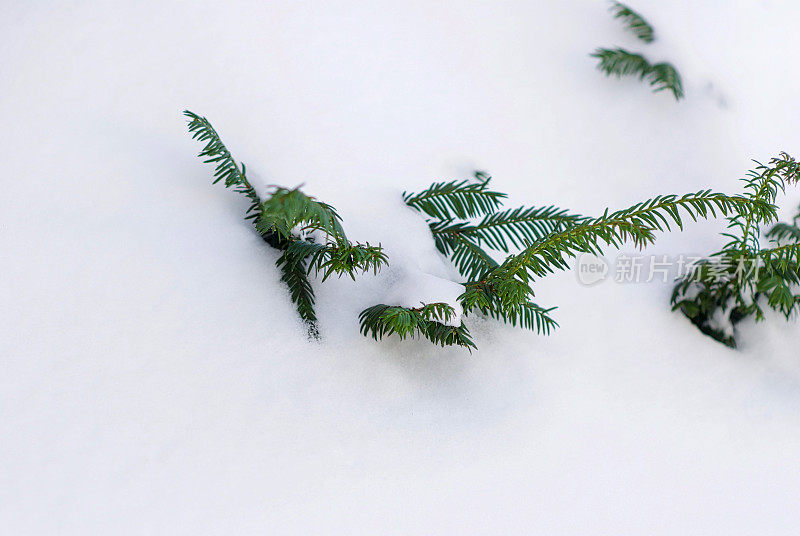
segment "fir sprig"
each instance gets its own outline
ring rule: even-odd
[[[786,185],[797,183],[800,178],[800,165],[790,156],[785,152],[770,160],[768,166],[756,161],[757,166],[742,179],[746,196],[761,206],[763,210],[740,212],[734,215],[729,219],[728,232],[724,235],[731,239],[722,251],[738,249],[755,253],[759,250],[760,228],[761,224],[770,224],[776,222],[778,217],[778,207],[774,204],[778,194],[785,192]]]
[[[469,280],[475,279],[480,274],[498,265],[489,251],[508,253],[511,247],[520,248],[557,230],[574,225],[587,219],[554,206],[542,207],[523,207],[502,211],[497,210],[501,205],[499,200],[505,198],[506,194],[492,192],[492,199],[496,200],[494,207],[486,206],[481,210],[464,211],[462,199],[470,199],[478,185],[481,193],[487,193],[491,177],[481,172],[476,172],[477,184],[467,181],[453,181],[449,183],[437,183],[420,193],[403,193],[408,205],[427,214],[429,226],[437,248],[443,255],[448,256],[462,275]],[[434,196],[441,205],[435,210],[421,210],[419,200],[429,199]],[[443,184],[447,185],[447,196],[437,197]],[[463,221],[482,214],[483,218],[478,222]],[[454,220],[457,214],[463,214],[462,221]]]
[[[341,218],[332,206],[310,197],[297,188],[272,187],[269,196],[262,200],[246,176],[245,165],[236,162],[216,131],[207,119],[187,110],[183,114],[189,119],[188,128],[193,138],[206,143],[199,156],[215,166],[213,183],[224,181],[225,185],[246,196],[251,202],[246,212],[246,219],[252,220],[256,229],[267,244],[283,252],[276,262],[281,272],[281,280],[287,285],[300,317],[306,322],[310,336],[318,337],[317,319],[314,309],[315,299],[308,273],[321,274],[323,282],[334,274],[341,276],[345,274],[354,279],[357,273],[376,272],[389,261],[381,247],[349,242],[341,224]]]
[[[275,263],[281,271],[281,281],[287,285],[291,298],[295,305],[299,315],[306,324],[309,335],[315,338],[318,337],[317,317],[314,309],[315,301],[314,291],[308,276],[308,263],[306,258],[295,254],[295,250],[287,246]]]
[[[277,187],[269,198],[261,203],[260,212],[256,227],[262,234],[276,232],[288,238],[294,234],[303,235],[316,231],[321,231],[331,240],[346,243],[347,239],[341,224],[341,218],[333,207],[325,203],[317,201],[303,193],[299,188],[289,189]]]
[[[371,307],[365,310],[360,314],[361,332],[366,336],[370,336],[376,340],[380,340],[385,336],[396,334],[402,340],[407,338],[424,337],[435,344],[443,347],[453,345],[461,346],[471,350],[476,347],[463,323],[459,326],[446,325],[455,317],[455,312],[451,305],[443,303],[422,304],[419,308],[410,308],[380,304]]]
[[[428,188],[418,193],[403,193],[404,200],[407,205],[431,217],[443,220],[472,218],[484,214],[490,214],[502,205],[502,200],[508,195],[488,190],[489,178],[475,182],[467,181],[455,181],[434,183]]]
[[[363,273],[372,272],[376,275],[382,265],[388,264],[388,260],[381,246],[372,246],[368,244],[333,243],[323,244],[298,239],[292,241],[290,245],[286,248],[294,258],[303,260],[307,265],[307,272],[314,271],[315,276],[322,273],[322,283],[334,274],[348,274],[354,281],[356,273]]]
[[[640,80],[644,79],[651,70],[651,65],[642,55],[630,52],[621,48],[611,49],[599,48],[589,56],[599,59],[597,69],[609,76],[615,76],[619,78],[623,76],[638,76]]]
[[[673,65],[665,62],[661,62],[653,65],[646,77],[654,93],[665,91],[670,91],[678,102],[684,96],[684,92],[681,77]]]
[[[641,40],[650,43],[654,41],[654,31],[651,25],[639,14],[626,5],[619,2],[612,2],[610,9],[615,19],[620,19],[625,23],[626,27],[630,30]]]
[[[609,76],[615,76],[619,78],[623,76],[636,76],[641,80],[647,80],[655,93],[666,90],[671,92],[676,100],[680,100],[684,95],[681,78],[674,66],[668,63],[660,63],[652,65],[642,55],[630,52],[621,48],[611,49],[599,48],[589,56],[599,59],[597,69]]]
[[[679,310],[693,322],[703,333],[731,347],[736,347],[736,324],[751,316],[757,321],[765,319],[763,303],[784,315],[787,319],[800,310],[800,295],[795,292],[800,279],[800,232],[797,228],[798,215],[793,224],[776,224],[766,235],[772,242],[772,247],[763,247],[761,243],[761,228],[777,221],[776,197],[789,185],[797,183],[800,178],[800,165],[786,153],[782,153],[766,165],[756,162],[756,167],[743,179],[745,186],[743,198],[749,201],[750,210],[740,209],[728,217],[728,230],[722,235],[729,239],[723,249],[700,261],[676,283],[671,300],[673,310]]]
[[[798,213],[794,218],[792,223],[787,223],[781,222],[774,225],[766,234],[767,238],[771,239],[777,243],[781,243],[787,241],[796,243],[800,241],[800,209],[798,209]]]
[[[549,315],[556,307],[546,309],[526,299],[534,294],[528,285],[517,286],[518,298],[508,299],[507,293],[488,282],[465,283],[466,290],[459,298],[466,317],[472,312],[476,311],[486,316],[517,326],[546,335],[558,327],[558,323]]]
[[[574,225],[583,219],[579,216],[567,213],[567,211],[554,206],[546,207],[521,207],[488,214],[480,221],[474,224],[460,222],[456,223],[439,222],[430,228],[436,239],[447,240],[451,237],[463,237],[474,241],[478,244],[484,244],[489,248],[507,253],[512,248],[520,248],[526,244],[540,239],[559,229]]]
[[[682,196],[672,195],[658,196],[624,209],[615,211],[606,210],[601,216],[593,218],[574,214],[555,206],[527,207],[491,212],[472,211],[473,217],[482,216],[478,222],[465,218],[455,219],[453,209],[424,210],[436,247],[451,261],[466,280],[462,283],[466,289],[458,299],[465,318],[475,313],[546,335],[559,326],[550,314],[556,308],[543,308],[532,301],[534,279],[569,268],[568,260],[580,253],[601,254],[605,246],[618,247],[627,242],[643,247],[653,242],[657,232],[683,228],[687,221],[744,213],[751,209],[761,213],[770,211],[770,206],[743,196],[731,196],[704,190]],[[415,310],[377,306],[362,314],[362,332],[375,338],[394,333],[406,336],[415,317]],[[449,184],[448,195],[457,199],[472,195],[474,184],[467,181],[455,181],[450,183],[437,183],[429,190],[438,191],[442,184]],[[436,325],[445,333],[453,330],[434,318],[427,317],[425,327]],[[403,195],[409,204],[420,198],[416,193]],[[376,315],[388,310],[386,319],[378,323]],[[485,191],[489,184],[488,176],[479,183]],[[495,260],[493,254],[507,254],[501,262]],[[462,321],[459,333],[470,336]],[[426,337],[426,328],[414,332]],[[440,344],[443,338],[431,339]]]
[[[470,238],[460,234],[454,233],[449,235],[434,234],[434,242],[437,249],[451,260],[461,275],[468,279],[473,278],[484,271],[498,265],[491,254]],[[438,223],[434,222],[429,224],[432,229]]]
[[[608,210],[602,215],[548,236],[531,244],[518,254],[510,256],[498,270],[509,270],[515,273],[525,270],[536,276],[541,277],[558,269],[568,269],[566,259],[580,253],[601,254],[603,246],[619,247],[626,242],[632,242],[634,246],[641,248],[654,242],[656,231],[669,231],[674,225],[682,230],[686,216],[693,221],[745,211],[754,204],[744,197],[726,195],[706,190],[681,196],[671,195],[658,196],[628,208],[609,213]]]
[[[245,167],[243,163],[239,166],[223,143],[216,131],[208,120],[186,109],[183,113],[189,120],[188,129],[193,139],[207,143],[198,156],[205,159],[203,163],[211,163],[215,165],[213,185],[223,180],[226,188],[233,187],[235,191],[249,198],[251,203],[246,212],[246,219],[254,219],[258,217],[261,201],[256,191],[246,177]]]

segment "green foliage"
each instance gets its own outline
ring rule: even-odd
[[[720,216],[728,217],[727,242],[722,250],[697,263],[676,285],[672,299],[673,310],[680,310],[705,333],[730,346],[735,346],[734,324],[749,316],[764,319],[763,304],[789,317],[800,310],[800,294],[795,292],[800,282],[800,213],[792,223],[774,224],[767,234],[771,247],[761,247],[761,227],[777,222],[776,196],[800,179],[800,165],[785,152],[765,165],[760,164],[744,178],[744,194],[730,196],[705,190],[681,196],[661,195],[621,210],[604,212],[599,218],[576,215],[555,206],[528,207],[500,210],[506,195],[489,189],[491,177],[477,172],[473,181],[438,182],[418,193],[403,193],[406,204],[425,215],[437,249],[452,261],[463,278],[464,291],[458,299],[464,318],[476,313],[546,335],[559,326],[550,315],[554,308],[543,308],[532,301],[534,280],[569,267],[568,260],[581,253],[601,254],[606,247],[618,248],[627,241],[640,248],[653,243],[657,232],[682,229],[686,222]],[[247,178],[245,166],[236,162],[210,123],[204,118],[186,110],[191,136],[205,144],[199,156],[214,165],[214,183],[221,182],[251,200],[245,215],[269,245],[281,251],[277,264],[301,318],[307,322],[310,335],[317,336],[314,294],[309,275],[321,276],[322,282],[334,275],[376,272],[388,261],[381,247],[349,242],[336,209],[305,194],[299,189],[276,187],[262,200]],[[395,334],[401,338],[424,337],[440,346],[455,345],[476,348],[463,321],[454,326],[456,310],[449,304],[433,303],[414,308],[381,304],[368,308],[360,314],[361,332],[376,339]],[[608,74],[644,74],[646,59],[620,50],[605,63]],[[664,82],[664,89],[673,89],[672,82]]]
[[[608,209],[602,216],[595,218],[585,218],[582,222],[550,235],[530,244],[518,254],[510,256],[495,270],[499,273],[507,271],[515,275],[526,273],[533,277],[542,277],[557,270],[568,269],[567,258],[583,253],[601,254],[604,246],[620,247],[624,242],[632,242],[634,246],[641,248],[654,242],[656,231],[669,231],[673,225],[683,230],[684,220],[687,215],[692,221],[714,217],[718,214],[725,215],[743,209],[749,204],[745,198],[706,191],[681,196],[671,195],[661,196],[609,214]]]
[[[599,59],[597,68],[608,76],[615,76],[619,78],[623,76],[636,76],[641,80],[647,80],[654,92],[668,90],[672,93],[676,100],[680,100],[684,95],[680,76],[674,67],[668,63],[659,63],[652,66],[642,55],[629,52],[621,48],[611,49],[599,48],[590,56]]]
[[[654,93],[666,90],[670,91],[678,102],[684,95],[681,78],[674,66],[668,63],[662,62],[652,66],[650,73],[648,73],[647,78]]]
[[[268,197],[262,200],[247,178],[244,164],[237,163],[209,121],[187,110],[183,113],[188,119],[188,129],[194,139],[205,142],[205,146],[199,155],[204,161],[215,165],[214,184],[223,180],[225,185],[246,196],[251,201],[246,213],[246,219],[252,220],[256,229],[267,244],[283,252],[276,262],[282,274],[281,279],[288,287],[299,314],[306,323],[311,336],[318,337],[317,318],[314,309],[315,298],[309,275],[313,271],[316,276],[322,273],[323,282],[332,275],[347,275],[354,279],[357,273],[376,272],[388,261],[381,247],[349,242],[341,224],[341,218],[333,207],[304,194],[299,188],[274,187]]]
[[[655,94],[666,90],[671,92],[677,101],[684,97],[682,82],[680,76],[674,66],[665,62],[652,64],[642,55],[619,48],[612,49],[606,48],[599,48],[589,56],[599,59],[597,69],[609,76],[615,76],[619,78],[626,76],[637,76],[640,80],[648,82]],[[610,10],[615,18],[623,21],[629,29],[640,39],[650,44],[654,39],[654,30],[641,15],[624,4],[613,1]]]
[[[523,285],[509,289],[494,285],[488,280],[465,283],[465,291],[460,298],[462,307],[466,313],[475,312],[517,326],[546,335],[558,327],[558,323],[549,315],[556,307],[547,309],[543,308],[527,300],[533,293],[529,286]]]
[[[230,153],[209,121],[205,118],[186,110],[184,114],[189,120],[188,129],[194,139],[207,143],[198,156],[206,159],[203,163],[214,163],[215,167],[213,185],[223,180],[226,188],[233,187],[235,191],[249,198],[251,203],[246,212],[246,219],[254,219],[258,217],[261,201],[257,193],[247,179],[244,164],[240,167],[232,157]]]
[[[533,294],[532,284],[535,279],[544,277],[553,272],[569,268],[568,259],[580,253],[602,254],[604,247],[609,246],[617,248],[627,241],[640,248],[654,242],[656,231],[666,231],[674,227],[682,229],[686,215],[692,220],[729,214],[746,205],[747,201],[742,198],[702,191],[695,194],[660,196],[626,209],[610,213],[606,211],[601,217],[584,219],[530,243],[518,253],[510,255],[499,265],[488,270],[475,280],[466,283],[467,290],[462,297],[462,305],[466,311],[477,308],[485,314],[487,305],[491,316],[507,320],[517,307],[527,307]],[[543,317],[538,324],[534,324],[538,332],[546,333],[555,325]],[[545,317],[550,309],[539,310]]]
[[[408,308],[381,304],[373,306],[360,313],[361,333],[370,336],[375,340],[379,340],[386,336],[397,334],[402,340],[421,336],[440,346],[458,345],[469,349],[476,348],[467,329],[462,323],[459,327],[445,325],[455,317],[455,311],[451,306],[443,303],[422,304],[420,308]]]
[[[532,301],[534,280],[569,267],[568,260],[580,253],[601,254],[604,246],[618,247],[629,241],[640,248],[653,242],[657,232],[683,228],[685,222],[748,211],[752,205],[760,212],[767,209],[743,196],[730,196],[705,190],[681,196],[671,195],[659,196],[628,208],[612,212],[607,209],[601,216],[593,218],[574,214],[555,206],[529,207],[499,210],[505,195],[493,191],[493,205],[480,207],[474,199],[488,190],[490,177],[476,173],[476,182],[465,181],[435,184],[418,194],[403,194],[408,205],[425,214],[437,249],[451,260],[463,278],[464,291],[459,299],[465,318],[475,313],[547,335],[559,325],[551,316],[552,308],[541,307]],[[412,309],[393,307],[381,323],[376,320],[386,309],[369,309],[362,314],[362,333],[378,338],[396,332],[404,338],[415,325],[410,318],[423,318],[425,328],[414,332],[426,337],[431,325],[438,324],[441,330],[453,330],[433,317],[421,317]],[[435,209],[419,201],[436,197],[438,203]],[[468,338],[467,328],[462,324],[458,332]],[[434,342],[441,344],[444,339],[437,337]]]
[[[295,305],[299,315],[306,324],[310,336],[318,338],[317,316],[314,310],[315,298],[312,286],[308,277],[308,264],[305,258],[296,254],[294,249],[288,246],[293,242],[289,240],[280,240],[278,249],[284,251],[275,263],[281,271],[281,281],[286,284],[290,292],[291,298]],[[278,235],[272,235],[273,240]]]
[[[271,232],[275,232],[290,239],[294,232],[306,234],[316,231],[320,231],[324,233],[327,239],[345,243],[347,239],[341,224],[341,219],[335,209],[329,205],[318,201],[306,195],[297,188],[290,190],[278,186],[269,198],[263,201],[260,206],[260,214],[256,223],[257,229],[263,234]]]
[[[306,265],[307,272],[314,271],[315,275],[322,273],[322,283],[334,274],[348,274],[354,281],[356,272],[366,273],[371,271],[376,275],[382,265],[388,264],[388,259],[380,247],[373,247],[368,244],[332,243],[322,244],[305,240],[292,240],[285,250],[293,258],[302,260]]]
[[[431,217],[446,220],[454,218],[472,218],[482,214],[488,214],[494,212],[502,203],[502,199],[508,196],[505,194],[487,190],[490,178],[474,182],[464,181],[458,181],[434,183],[427,189],[417,194],[403,192],[404,201],[407,205],[426,214]]]
[[[613,49],[599,48],[589,56],[600,59],[597,68],[609,76],[613,75],[617,77],[636,75],[643,80],[651,68],[650,63],[641,55],[629,52],[621,48]]]
[[[800,310],[800,294],[795,294],[796,285],[800,282],[800,229],[796,228],[800,214],[792,224],[777,224],[766,234],[772,245],[768,247],[761,246],[761,228],[776,222],[778,208],[775,204],[778,194],[784,192],[787,185],[794,184],[800,180],[800,165],[786,153],[782,153],[766,165],[756,162],[757,166],[743,180],[745,184],[743,197],[750,203],[728,216],[728,230],[723,234],[728,240],[723,249],[700,261],[676,283],[671,300],[673,310],[679,310],[693,322],[702,332],[730,347],[736,347],[735,325],[752,315],[757,322],[764,319],[763,303],[788,318]]]
[[[417,194],[403,194],[408,205],[426,214],[429,226],[438,250],[452,260],[463,277],[471,279],[497,265],[490,251],[509,253],[511,247],[517,248],[548,235],[557,230],[574,225],[585,219],[553,206],[528,208],[524,207],[502,211],[498,211],[506,194],[491,192],[494,201],[493,206],[482,210],[465,211],[452,209],[447,203],[448,199],[460,199],[473,194],[478,186],[481,192],[486,192],[491,178],[476,172],[477,184],[466,181],[447,183],[455,186],[450,198],[445,198],[443,202],[444,208],[433,211],[426,210],[414,200],[428,198],[432,193],[439,192],[440,182]],[[478,215],[484,215],[479,222],[464,221]]]
[[[800,242],[800,209],[798,209],[798,213],[794,218],[792,223],[787,223],[781,222],[774,225],[766,234],[767,238],[771,239],[778,243],[787,242]]]
[[[613,14],[614,18],[622,20],[628,29],[632,31],[637,37],[647,43],[651,43],[654,39],[654,30],[645,20],[642,16],[627,6],[619,2],[613,2],[610,10]]]
[[[508,252],[510,247],[519,248],[525,244],[540,239],[561,227],[575,224],[581,220],[580,216],[570,215],[565,210],[552,206],[547,207],[520,207],[488,214],[480,221],[474,224],[462,222],[452,223],[447,221],[439,222],[432,226],[432,231],[436,239],[445,243],[453,237],[461,237],[471,240],[480,245],[482,243],[494,250]]]

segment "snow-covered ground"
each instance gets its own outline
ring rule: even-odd
[[[558,307],[559,331],[547,338],[492,322],[470,323],[480,351],[442,350],[423,342],[373,341],[358,334],[358,312],[394,293],[411,273],[452,274],[436,252],[422,219],[402,204],[400,192],[483,169],[493,173],[496,188],[510,193],[508,205],[552,203],[591,215],[656,195],[709,188],[736,193],[750,158],[767,159],[783,149],[800,157],[800,5],[794,0],[630,1],[655,26],[657,42],[641,45],[608,15],[604,1],[294,1],[138,2],[3,2],[0,12],[0,117],[4,126],[0,207],[0,534],[564,534],[787,535],[800,533],[800,326],[777,319],[741,326],[741,349],[733,352],[703,335],[668,307],[670,284],[602,284],[586,288],[568,271],[536,283],[538,303]],[[317,285],[322,342],[308,342],[274,266],[275,256],[241,219],[246,202],[211,181],[180,113],[185,107],[210,118],[258,184],[298,185],[338,208],[351,239],[384,244],[393,266],[380,275]],[[588,55],[596,47],[617,44],[675,64],[683,76],[688,98],[679,104],[635,81],[603,78]],[[720,221],[661,238],[648,254],[709,253],[720,245]],[[788,216],[800,197],[794,190],[782,200]]]

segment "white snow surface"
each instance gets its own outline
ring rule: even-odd
[[[401,193],[485,168],[510,196],[507,206],[555,204],[590,215],[657,195],[711,188],[735,193],[752,157],[763,161],[783,150],[800,154],[800,4],[793,0],[630,1],[655,26],[657,41],[650,46],[634,40],[600,1],[281,1],[117,2],[4,2],[0,10],[0,115],[4,124],[0,235],[0,529],[3,534],[364,534],[787,535],[800,533],[800,330],[776,317],[740,326],[740,350],[725,349],[668,308],[668,283],[579,285],[572,271],[536,282],[536,302],[552,307],[561,327],[549,338],[489,321],[467,320],[480,350],[441,349],[422,341],[372,340],[358,333],[358,312],[386,297],[409,272],[453,279],[454,271],[437,253],[421,216],[402,204]],[[212,182],[179,112],[186,108],[209,117],[259,185],[297,186],[338,208],[350,239],[384,244],[393,266],[379,275],[316,284],[322,341],[309,343],[273,262],[277,257],[241,218],[247,202]],[[588,56],[596,47],[619,45],[675,64],[685,80],[687,99],[677,105],[667,93],[654,95],[640,81],[605,79]],[[722,222],[710,222],[662,238],[647,253],[709,253],[721,245]],[[782,201],[787,218],[800,197],[791,190]]]
[[[463,310],[458,298],[465,290],[464,286],[453,281],[432,275],[417,269],[410,268],[402,271],[390,288],[386,298],[380,301],[388,305],[397,305],[410,308],[420,307],[425,304],[444,303],[452,307],[454,313],[452,317],[447,319],[439,319],[446,325],[461,326]]]

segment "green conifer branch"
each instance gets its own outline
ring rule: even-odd
[[[260,233],[277,232],[290,239],[294,233],[305,234],[317,231],[324,232],[329,239],[344,243],[347,239],[341,224],[341,218],[333,207],[306,195],[297,188],[290,190],[277,186],[271,196],[261,204],[260,216],[255,224]]]
[[[408,338],[423,337],[435,344],[442,346],[457,345],[471,350],[476,347],[467,329],[462,322],[460,326],[445,325],[455,317],[455,311],[451,306],[443,303],[424,304],[418,308],[410,308],[380,304],[371,307],[363,311],[360,315],[360,329],[362,334],[379,341],[385,336],[398,335],[401,340]]]
[[[765,248],[760,244],[761,226],[776,222],[778,208],[775,203],[778,194],[784,192],[787,185],[797,183],[800,178],[800,165],[786,153],[782,153],[766,165],[756,162],[757,166],[746,174],[743,198],[748,202],[728,216],[728,231],[722,235],[730,239],[720,251],[701,261],[687,274],[676,283],[671,300],[672,310],[679,310],[705,334],[730,347],[736,347],[735,327],[738,322],[752,315],[757,322],[766,318],[761,303],[762,297],[769,307],[783,314],[787,319],[800,310],[800,294],[795,294],[795,288],[800,281],[800,232],[795,233],[791,224],[777,224],[766,235],[775,242],[775,247]]]
[[[601,71],[608,76],[615,76],[619,78],[623,76],[637,76],[643,80],[651,70],[651,65],[642,55],[633,53],[621,48],[611,49],[599,48],[589,56],[599,59],[597,69]]]
[[[673,65],[669,63],[662,62],[652,66],[646,77],[654,93],[667,90],[671,92],[677,101],[684,97],[683,87],[681,77]]]
[[[524,270],[540,277],[559,269],[568,269],[565,257],[573,257],[579,253],[602,254],[602,245],[618,247],[627,242],[632,242],[634,246],[641,248],[654,242],[655,232],[670,230],[673,225],[683,229],[684,216],[689,216],[693,221],[741,211],[753,204],[742,196],[730,196],[705,190],[692,194],[659,196],[625,209],[602,215],[548,236],[530,245],[518,254],[509,256],[498,269],[516,274]]]
[[[593,218],[572,214],[554,206],[511,209],[489,212],[478,222],[453,220],[453,211],[424,211],[430,216],[428,222],[437,248],[452,261],[460,273],[467,279],[464,293],[458,298],[465,315],[477,313],[547,334],[558,325],[550,315],[554,308],[546,309],[532,302],[532,279],[569,267],[567,259],[581,253],[600,254],[605,246],[619,247],[626,242],[642,247],[653,242],[656,232],[670,230],[674,227],[682,229],[687,218],[693,221],[752,210],[769,211],[769,206],[742,196],[730,196],[705,190],[681,196],[671,195],[659,196],[615,212],[606,211],[601,217]],[[499,263],[483,247],[508,254],[512,247],[522,250]]]
[[[798,218],[795,218],[794,223],[787,223],[781,222],[774,225],[766,235],[769,238],[779,243],[787,240],[796,242],[800,242],[800,227],[798,224]]]
[[[183,113],[189,120],[188,129],[193,138],[206,144],[198,156],[206,159],[203,163],[213,163],[215,167],[213,184],[223,180],[226,188],[233,187],[235,191],[244,195],[252,202],[246,211],[246,219],[254,219],[258,217],[261,201],[256,191],[247,180],[244,163],[240,168],[209,121],[204,117],[199,116],[186,109]]]
[[[494,212],[502,204],[502,200],[508,195],[488,190],[490,178],[481,181],[473,182],[467,180],[435,183],[428,188],[418,193],[411,193],[403,192],[404,201],[409,206],[434,218],[441,220],[464,219]]]
[[[725,247],[723,251],[738,249],[755,253],[759,252],[760,233],[760,226],[776,222],[778,218],[778,207],[774,204],[778,194],[784,192],[787,185],[797,183],[800,178],[800,164],[783,151],[778,157],[771,159],[767,165],[762,164],[756,161],[757,166],[742,179],[744,183],[744,196],[758,206],[761,210],[740,211],[729,218],[728,233],[724,234],[732,239]]]
[[[345,274],[354,280],[357,273],[366,273],[371,271],[376,275],[381,266],[388,264],[388,260],[381,246],[372,246],[368,244],[333,243],[321,244],[298,239],[292,241],[286,250],[291,250],[293,256],[302,259],[306,262],[308,274],[313,271],[316,276],[322,273],[322,281],[327,280],[331,275],[336,274],[340,276]]]
[[[621,48],[611,49],[599,48],[589,56],[599,59],[597,69],[609,76],[615,76],[619,79],[623,76],[636,76],[641,80],[647,80],[655,93],[666,90],[671,92],[676,100],[680,100],[684,95],[681,78],[676,69],[670,63],[659,63],[652,66],[642,55],[633,53]]]
[[[477,311],[486,316],[509,323],[513,326],[519,325],[524,328],[546,335],[559,324],[549,315],[556,307],[545,309],[527,300],[527,296],[532,296],[533,292],[526,286],[523,290],[519,299],[505,301],[503,292],[485,283],[467,284],[465,291],[459,298],[466,317],[470,312]]]
[[[473,224],[464,223],[438,222],[431,224],[431,230],[436,239],[446,240],[453,236],[457,236],[472,240],[479,244],[484,244],[491,249],[508,253],[510,249],[509,244],[515,248],[520,248],[527,244],[540,239],[559,229],[569,227],[586,219],[582,216],[570,214],[565,210],[552,206],[546,207],[521,207],[487,214],[480,222]]]
[[[626,27],[634,33],[638,38],[647,43],[653,42],[654,38],[654,30],[646,21],[642,16],[627,6],[619,2],[612,2],[611,11],[615,19],[620,19],[625,23]]]
[[[434,234],[434,242],[437,248],[441,253],[449,258],[463,277],[471,279],[491,268],[497,266],[497,263],[490,254],[469,238],[459,234],[456,233],[452,234]],[[433,223],[431,227],[437,224]]]
[[[187,110],[183,114],[189,119],[188,128],[193,138],[206,143],[199,156],[215,166],[213,183],[221,182],[249,198],[251,203],[246,212],[246,219],[252,220],[256,229],[267,244],[283,252],[276,262],[281,272],[281,280],[287,285],[300,317],[306,322],[310,336],[318,337],[317,318],[314,310],[315,296],[308,275],[312,271],[318,276],[321,272],[323,282],[333,274],[349,276],[354,279],[357,273],[376,272],[388,261],[381,247],[349,242],[341,224],[341,218],[333,207],[304,194],[299,188],[289,189],[275,186],[267,199],[262,200],[246,177],[245,166],[236,162],[216,131],[207,119]],[[315,242],[319,233],[324,234],[322,243]]]
[[[292,301],[294,302],[299,315],[306,324],[309,335],[314,338],[318,337],[317,317],[314,309],[315,299],[314,292],[308,277],[308,264],[306,258],[296,254],[293,248],[287,247],[275,263],[281,271],[281,279],[289,289]]]

